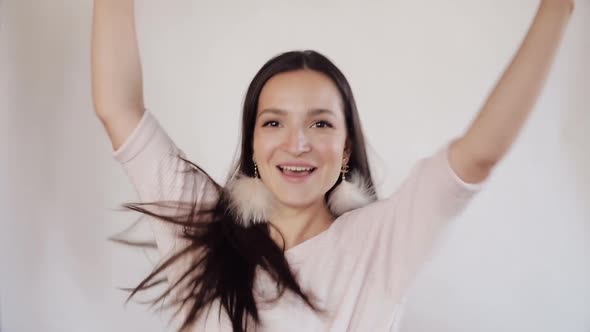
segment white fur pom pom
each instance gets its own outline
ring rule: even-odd
[[[371,195],[367,184],[358,173],[352,172],[349,177],[351,181],[342,181],[332,192],[328,200],[328,206],[331,212],[337,217],[347,212],[364,206],[374,201],[374,196]]]
[[[260,179],[249,177],[244,175],[240,175],[232,181],[228,187],[231,198],[230,208],[232,212],[243,226],[247,227],[254,223],[260,223],[268,221],[273,204],[273,195],[266,186]]]

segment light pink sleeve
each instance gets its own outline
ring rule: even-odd
[[[211,186],[209,179],[201,173],[189,171],[191,166],[177,157],[181,156],[186,159],[185,153],[177,147],[151,112],[146,110],[138,125],[118,150],[113,152],[113,156],[122,166],[138,194],[140,202],[174,201],[193,202],[206,198],[211,199],[210,193]],[[158,248],[162,256],[169,255],[178,243],[177,235],[180,230],[180,227],[149,216],[150,222]],[[174,215],[179,211],[171,208],[155,208],[151,206],[141,206],[151,211],[168,215]]]
[[[368,230],[375,246],[374,258],[379,267],[377,273],[384,278],[389,290],[401,296],[418,271],[428,258],[441,232],[448,223],[462,212],[476,193],[480,191],[485,183],[472,184],[462,181],[450,166],[448,156],[449,143],[438,150],[432,156],[419,160],[413,167],[396,192],[390,197],[368,207],[362,218],[370,220]]]

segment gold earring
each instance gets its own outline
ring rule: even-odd
[[[254,161],[254,178],[259,178],[259,176],[257,168],[257,165]]]
[[[346,178],[345,174],[349,172],[349,168],[348,164],[343,164],[341,168],[341,176],[343,182],[344,180],[345,182]]]

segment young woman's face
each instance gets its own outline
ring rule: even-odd
[[[275,75],[267,81],[260,94],[255,125],[253,148],[259,174],[263,182],[275,195],[281,204],[293,208],[305,208],[323,199],[325,194],[336,182],[340,174],[341,166],[348,161],[349,153],[347,147],[347,133],[341,96],[334,82],[327,76],[321,73],[309,70],[298,70]]]

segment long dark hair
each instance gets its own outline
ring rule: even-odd
[[[257,268],[267,272],[276,282],[278,293],[277,300],[288,288],[300,297],[316,312],[323,312],[300,287],[284,255],[285,249],[277,244],[270,236],[270,223],[258,223],[248,227],[241,226],[229,210],[229,195],[227,190],[216,182],[202,169],[187,159],[178,156],[188,166],[188,171],[198,173],[195,179],[207,179],[210,187],[205,189],[215,193],[216,199],[210,202],[195,200],[189,204],[177,202],[175,211],[185,211],[174,215],[165,215],[143,207],[147,205],[170,206],[171,202],[137,203],[126,203],[124,207],[172,224],[180,230],[180,236],[186,245],[162,262],[136,287],[132,289],[127,302],[137,293],[165,282],[166,278],[156,278],[178,261],[183,261],[182,272],[176,280],[167,280],[171,284],[159,297],[153,300],[153,304],[163,301],[170,295],[175,294],[174,300],[164,308],[177,306],[175,316],[182,311],[186,314],[180,331],[184,331],[192,326],[206,307],[218,299],[221,306],[227,313],[235,332],[247,331],[249,317],[257,326],[260,322],[258,310],[253,291]],[[361,125],[352,91],[343,73],[326,57],[312,50],[285,52],[269,60],[257,73],[248,87],[243,106],[241,148],[238,158],[228,177],[229,182],[238,173],[254,176],[252,159],[253,151],[253,139],[259,96],[264,85],[273,76],[280,73],[304,69],[320,72],[332,79],[338,88],[342,98],[350,150],[349,166],[366,180],[369,189],[376,200],[376,194],[369,167]],[[325,196],[326,200],[342,179],[338,180]],[[129,244],[133,242],[118,240]],[[194,184],[193,189],[200,185]]]

